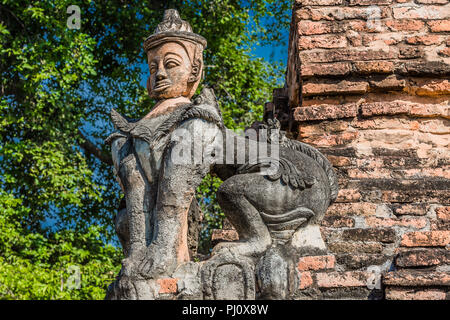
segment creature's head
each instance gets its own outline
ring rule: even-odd
[[[144,43],[144,48],[146,52],[150,71],[150,76],[147,82],[147,87],[149,96],[157,100],[169,99],[183,96],[190,99],[194,94],[200,82],[203,68],[203,51],[206,46],[206,40],[202,37],[192,32],[192,29],[188,23],[182,20],[176,10],[166,10],[164,17],[163,22],[159,24],[154,34],[147,38]]]

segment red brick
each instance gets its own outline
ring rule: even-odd
[[[388,26],[390,30],[395,31],[418,31],[422,29],[425,25],[423,21],[419,20],[406,19],[402,19],[400,20],[392,20],[386,21],[386,25]]]
[[[318,48],[324,48],[328,49],[335,48],[342,48],[346,47],[347,43],[346,37],[341,35],[316,35],[312,36],[306,36],[300,37],[298,44],[298,48],[301,50],[306,50]]]
[[[360,19],[367,19],[368,15],[373,11],[369,11],[367,8],[347,7],[326,7],[324,8],[303,8],[295,12],[296,17],[297,21],[304,20],[312,20],[316,21],[321,20],[327,20],[331,21],[335,20]],[[379,12],[379,18],[386,18],[390,8],[382,8]]]
[[[373,203],[365,202],[360,202],[356,203],[333,203],[328,209],[327,214],[330,215],[348,216],[351,215],[364,216],[373,215],[376,213],[376,209],[377,205]]]
[[[389,61],[368,61],[364,62],[354,62],[353,65],[356,71],[363,74],[384,73],[392,73],[394,70],[394,63]]]
[[[417,250],[400,252],[397,256],[395,260],[397,266],[402,267],[419,267],[432,266],[441,264],[445,264],[450,262],[450,251],[443,249],[420,249],[422,250]]]
[[[299,271],[313,271],[329,269],[334,269],[335,263],[335,257],[332,255],[329,255],[325,256],[310,256],[302,257],[300,258],[297,266]]]
[[[401,204],[394,207],[394,214],[399,215],[412,215],[421,216],[426,215],[427,210],[427,206],[423,204],[417,203],[415,204]]]
[[[384,115],[391,115],[406,114],[411,110],[411,105],[408,103],[400,101],[395,101],[391,102],[383,102],[363,103],[360,108],[361,108],[361,113],[363,116]]]
[[[329,64],[328,63],[320,64],[306,64],[301,67],[301,74],[303,77],[314,76],[321,76],[328,75],[332,76],[341,75],[346,75],[350,73],[352,69],[350,63],[344,62],[337,62]]]
[[[333,166],[338,167],[342,167],[351,165],[351,159],[347,157],[337,156],[328,155],[327,157],[330,162],[331,162]]]
[[[302,90],[304,96],[320,95],[324,95],[349,94],[361,94],[367,92],[369,87],[368,83],[364,81],[351,81],[343,80],[336,83],[306,82],[303,83]]]
[[[355,224],[354,219],[348,217],[332,216],[325,216],[322,221],[321,226],[322,226],[330,228],[335,228],[350,227],[348,228],[354,227]]]
[[[360,271],[349,271],[345,272],[341,272],[319,273],[316,274],[316,280],[319,287],[324,288],[354,287],[363,287],[368,285],[371,273]]]
[[[449,0],[416,0],[417,3],[426,4],[445,4],[449,2]]]
[[[444,247],[450,243],[450,231],[425,231],[421,232],[411,232],[403,235],[401,245],[405,247],[426,247],[433,246]]]
[[[406,43],[413,44],[433,45],[438,45],[443,42],[443,38],[437,35],[426,35],[422,36],[414,36],[406,38]]]
[[[393,286],[450,286],[450,274],[446,272],[418,271],[414,270],[399,270],[401,271],[390,272],[386,273],[382,282],[386,285]]]
[[[425,19],[429,20],[446,19],[448,18],[448,8],[443,7],[439,6],[421,6],[419,7],[405,6],[403,7],[393,7],[393,17],[396,19]]]
[[[296,0],[296,3],[305,6],[315,6],[313,5],[322,6],[328,6],[339,5],[343,3],[343,0]]]
[[[421,229],[427,226],[428,219],[424,218],[425,217],[403,218],[399,219],[395,218],[385,218],[371,217],[367,217],[366,220],[367,225],[371,227],[389,227],[396,226],[413,228],[417,229]]]
[[[395,75],[390,75],[381,80],[373,80],[369,81],[369,82],[371,89],[395,90],[402,90],[405,86],[406,88],[406,80],[400,78],[399,76]]]
[[[312,136],[308,138],[302,139],[303,142],[311,144],[317,147],[326,147],[342,145],[348,144],[352,142],[358,138],[358,131],[350,131],[339,134],[335,134],[323,135]]]
[[[353,103],[348,104],[340,105],[329,105],[327,104],[296,108],[294,112],[294,117],[296,121],[319,120],[332,119],[352,117],[356,117],[358,110],[358,106]]]
[[[336,202],[356,202],[360,200],[361,196],[360,192],[358,190],[352,189],[340,189],[338,193],[338,198],[337,196]]]
[[[429,26],[431,31],[434,32],[449,32],[450,30],[450,20],[447,19],[445,20],[428,21],[427,23]]]
[[[357,61],[380,60],[389,60],[396,59],[398,55],[398,51],[394,48],[389,48],[388,50],[376,49],[334,49],[315,51],[304,51],[300,52],[300,57],[303,63],[315,63],[345,61]]]
[[[166,278],[162,279],[158,279],[157,282],[158,283],[160,287],[159,292],[161,294],[176,293],[177,291],[177,285],[178,279],[176,278]]]
[[[415,105],[411,105],[411,110],[410,108],[409,114],[413,116],[428,117],[442,117],[448,119],[450,119],[450,106],[448,105],[442,105],[422,104],[413,104]]]
[[[438,219],[446,222],[449,221],[450,221],[450,206],[446,206],[444,207],[435,208],[437,209],[435,211]]]
[[[338,134],[325,134],[313,136],[306,138],[302,139],[303,142],[314,145],[316,147],[320,148],[336,146],[341,146],[346,145],[351,143],[357,139],[359,134],[357,131],[351,131]]]
[[[313,284],[313,280],[312,277],[311,272],[302,272],[300,273],[299,274],[299,289],[303,290],[309,287]]]
[[[312,21],[303,20],[298,23],[297,28],[298,26],[298,33],[301,35],[312,35],[332,33],[338,33],[344,31],[345,28],[342,26],[333,22],[313,21]]]
[[[354,6],[364,6],[381,5],[385,5],[392,4],[393,0],[349,0],[349,5]]]
[[[427,289],[421,290],[419,289],[387,287],[385,291],[385,298],[388,300],[446,300],[446,293],[444,290],[436,289]]]
[[[439,54],[445,56],[449,56],[450,58],[450,47],[447,47],[439,51]]]

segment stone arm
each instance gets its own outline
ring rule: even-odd
[[[157,238],[149,245],[147,255],[143,259],[139,267],[141,275],[150,276],[157,274],[170,274],[179,264],[189,261],[189,257],[187,241],[188,226],[187,225],[189,208],[197,188],[205,176],[210,170],[216,159],[210,155],[214,153],[214,147],[221,147],[221,132],[215,124],[199,119],[191,119],[180,125],[172,134],[172,141],[167,148],[163,158],[162,169],[160,173],[156,210]]]

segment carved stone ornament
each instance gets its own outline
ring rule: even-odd
[[[338,190],[337,179],[330,163],[317,149],[300,142],[288,139],[280,129],[278,119],[271,119],[246,131],[246,135],[239,136],[224,126],[220,110],[213,91],[205,88],[195,100],[191,100],[201,80],[203,61],[202,55],[207,41],[193,32],[188,22],[182,20],[176,10],[167,10],[155,33],[144,41],[150,72],[147,87],[149,95],[158,102],[143,119],[132,120],[112,110],[111,115],[116,131],[105,140],[111,147],[115,174],[125,196],[114,222],[125,256],[120,273],[108,289],[106,299],[289,299],[294,288],[298,286],[293,259],[303,254],[326,252],[326,247],[321,237],[319,225],[329,205],[336,199]],[[217,193],[217,199],[226,216],[238,233],[240,241],[220,243],[214,247],[210,258],[200,262],[191,261],[194,244],[187,240],[199,235],[191,227],[199,220],[195,197],[195,191],[207,173],[215,174],[224,181]],[[176,281],[176,288],[168,293],[162,284],[168,281]]]

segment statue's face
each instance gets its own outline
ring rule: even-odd
[[[188,55],[184,47],[177,43],[173,42],[169,42],[149,50],[147,53],[149,69],[150,69],[150,77],[148,81],[148,89],[150,97],[154,98],[158,100],[178,97],[182,96],[190,98],[190,91],[189,78],[191,74],[191,63]]]

